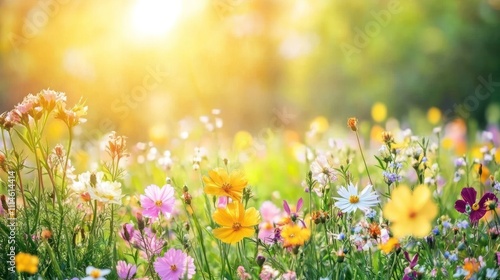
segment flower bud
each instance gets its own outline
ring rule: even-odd
[[[350,129],[355,132],[358,130],[357,126],[358,122],[357,118],[352,117],[348,119],[347,124]]]
[[[143,218],[142,213],[139,213],[139,211],[136,215],[137,220],[138,224],[138,229],[141,231],[143,231],[145,227],[144,219]]]
[[[50,230],[46,229],[45,229],[43,230],[42,230],[41,234],[41,238],[47,240],[52,238],[52,232]]]
[[[264,256],[260,255],[256,258],[256,263],[257,263],[259,267],[262,267],[266,259]]]

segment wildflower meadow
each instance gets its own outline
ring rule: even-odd
[[[401,124],[387,116],[385,105],[379,102],[373,107],[371,119],[357,119],[355,109],[350,119],[329,119],[320,116],[312,120],[308,131],[275,130],[272,137],[262,139],[244,130],[230,136],[222,132],[224,121],[218,109],[200,117],[189,133],[163,144],[128,141],[128,137],[113,131],[105,131],[101,138],[90,142],[81,139],[93,110],[82,100],[72,103],[63,92],[46,89],[34,94],[28,94],[12,108],[0,115],[1,145],[0,269],[0,279],[241,279],[405,279],[500,279],[500,211],[498,200],[500,193],[500,133],[497,124],[482,130],[471,128],[460,118],[445,122],[439,109],[431,108],[423,119]],[[59,129],[58,137],[53,137],[54,128]],[[415,125],[423,132],[413,133]]]

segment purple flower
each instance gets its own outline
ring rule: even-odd
[[[157,219],[159,214],[162,213],[165,217],[170,218],[175,202],[174,193],[174,189],[172,186],[168,185],[163,186],[161,189],[155,185],[149,185],[145,190],[145,195],[140,195],[140,199],[141,205],[144,208],[143,215],[147,217],[152,218],[153,222]]]
[[[406,250],[404,253],[405,259],[409,262],[409,266],[404,269],[405,273],[403,279],[404,280],[408,280],[417,279],[418,277],[418,273],[412,269],[418,264],[418,253],[413,256],[414,257],[410,259],[409,253]]]
[[[285,211],[295,223],[296,219],[299,217],[297,213],[299,212],[302,207],[303,203],[303,199],[301,198],[300,198],[297,203],[295,211],[292,212],[290,207],[287,201],[285,199],[283,202],[283,207]]]
[[[129,264],[124,261],[118,261],[117,264],[116,268],[118,276],[120,279],[125,280],[132,279],[134,275],[135,275],[137,270],[137,266],[132,264]]]
[[[459,212],[468,214],[470,220],[472,224],[477,224],[478,221],[485,215],[488,210],[487,206],[484,204],[488,201],[492,200],[498,202],[497,197],[492,193],[485,193],[477,203],[476,198],[477,193],[474,188],[469,187],[462,189],[461,194],[463,200],[457,200],[455,203],[455,209]]]
[[[186,254],[181,250],[171,248],[165,253],[163,257],[158,258],[154,263],[154,268],[162,280],[174,280],[187,278],[191,280],[196,271],[195,270],[194,259]]]

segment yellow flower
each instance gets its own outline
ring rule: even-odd
[[[244,176],[240,171],[235,171],[228,174],[226,170],[222,168],[216,168],[216,169],[209,171],[209,176],[204,176],[202,180],[206,183],[204,190],[205,194],[210,194],[218,196],[226,196],[230,197],[235,200],[240,201],[242,197],[243,190],[247,184],[247,180]]]
[[[281,235],[284,241],[283,247],[297,246],[301,246],[302,245],[310,238],[311,232],[308,228],[303,228],[295,224],[291,224],[284,226],[281,232]]]
[[[387,110],[386,105],[380,102],[376,102],[372,107],[371,112],[372,117],[375,122],[381,122],[385,120],[387,116]]]
[[[224,242],[233,244],[240,241],[245,237],[251,237],[255,232],[254,226],[260,223],[260,214],[253,206],[245,210],[243,205],[239,201],[235,201],[228,204],[226,208],[219,208],[214,212],[213,217],[214,221],[222,227],[213,230],[214,236]]]
[[[427,114],[427,118],[430,123],[434,125],[438,124],[441,119],[441,115],[442,116],[441,112],[438,108],[434,107],[432,107],[428,110]]]
[[[382,250],[385,254],[389,254],[394,248],[399,246],[399,241],[397,238],[391,237],[386,243],[379,245],[380,250]]]
[[[26,253],[21,252],[16,255],[15,259],[16,265],[16,269],[18,273],[25,272],[32,274],[33,274],[37,273],[38,269],[39,260],[38,257],[27,253]]]
[[[431,230],[431,223],[438,213],[438,208],[431,198],[431,192],[427,186],[423,185],[417,186],[412,193],[409,187],[402,185],[394,190],[390,201],[385,205],[383,210],[385,218],[391,222],[391,229],[395,237],[399,238],[410,235],[421,238],[425,237]]]
[[[322,133],[328,130],[329,124],[328,120],[324,117],[322,116],[318,116],[311,122],[310,127],[311,131]]]

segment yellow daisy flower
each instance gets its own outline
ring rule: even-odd
[[[217,168],[210,171],[209,170],[208,177],[204,175],[203,180],[205,184],[204,193],[219,196],[225,196],[230,197],[235,200],[240,201],[242,197],[243,190],[246,186],[248,182],[242,172],[238,171],[231,172],[229,175],[226,170],[222,168]]]
[[[304,244],[310,238],[311,232],[308,228],[303,228],[296,224],[289,224],[282,228],[281,235],[284,241],[283,246],[285,247],[296,246],[300,246]]]
[[[243,205],[238,200],[228,204],[226,208],[219,208],[214,212],[213,217],[214,221],[222,227],[212,230],[215,237],[226,243],[234,244],[246,237],[251,237],[255,232],[254,226],[258,225],[260,221],[260,214],[253,206],[245,210]]]
[[[432,201],[431,192],[427,186],[423,185],[417,186],[412,193],[409,187],[402,185],[394,190],[392,194],[391,199],[384,207],[383,212],[385,218],[391,221],[391,230],[396,238],[401,238],[405,236],[412,235],[416,237],[422,238],[429,234],[432,228],[432,222],[438,213],[438,206]]]
[[[18,273],[25,272],[32,274],[34,274],[38,272],[39,257],[26,253],[21,252],[16,255],[15,259],[16,265],[16,269]]]

